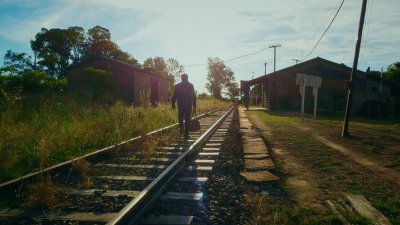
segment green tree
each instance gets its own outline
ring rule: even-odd
[[[83,41],[85,37],[83,32],[83,28],[77,27],[71,27],[67,29],[61,29],[57,28],[51,29],[42,28],[40,32],[36,34],[35,39],[30,41],[35,58],[34,64],[38,64],[43,67],[43,71],[49,76],[56,78],[59,78],[65,76],[71,61],[77,62],[83,56]]]
[[[149,58],[144,61],[143,65],[143,69],[146,71],[152,72],[169,78],[170,82],[170,86],[173,86],[178,77],[184,72],[184,67],[177,60],[173,58],[169,58],[169,59],[165,61],[163,57],[157,57],[153,58]]]
[[[88,67],[84,69],[84,75],[79,78],[79,84],[81,85],[83,92],[83,96],[89,100],[96,100],[100,98],[104,98],[105,96],[109,97],[115,94],[116,85],[113,79],[113,74],[109,71]]]
[[[76,26],[72,27],[69,27],[66,32],[67,32],[68,39],[70,43],[71,49],[71,59],[73,63],[79,63],[83,58],[85,54],[85,41],[87,38],[85,31],[82,27]]]
[[[170,80],[170,86],[173,86],[174,84],[179,78],[182,73],[184,73],[184,68],[177,60],[173,58],[169,58],[166,63],[168,74],[168,76]]]
[[[366,72],[370,77],[379,78],[380,80],[381,76],[381,72],[379,71],[370,70],[370,67],[368,67],[366,71]]]
[[[143,68],[146,72],[147,71],[166,77],[168,77],[167,65],[163,57],[159,57],[151,58],[152,57],[148,58],[143,62]]]
[[[34,66],[33,67],[32,57],[28,55],[25,53],[18,53],[11,51],[13,50],[8,50],[4,57],[4,66],[9,68],[10,75],[14,75],[21,74],[27,71],[32,70]]]
[[[127,52],[125,52],[118,48],[119,49],[117,49],[110,53],[110,57],[113,59],[132,65],[139,68],[141,66],[137,60]]]
[[[385,78],[390,81],[398,85],[400,85],[400,62],[396,62],[388,66],[387,71],[385,75]]]
[[[240,93],[240,89],[238,84],[235,82],[231,82],[226,85],[226,94],[229,98],[229,99],[233,101],[234,100],[238,98],[236,97],[238,97]]]
[[[222,90],[227,87],[226,86],[234,81],[234,73],[230,68],[226,66],[222,60],[218,58],[210,58],[212,57],[208,58],[208,73],[207,78],[208,82],[206,85],[207,90],[216,98],[218,99],[222,99]]]

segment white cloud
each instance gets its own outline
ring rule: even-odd
[[[307,2],[294,0],[254,0],[250,1],[232,0],[214,1],[210,0],[196,1],[174,0],[165,1],[161,0],[122,0],[118,1],[100,0],[81,1],[77,0],[67,0],[50,2],[40,1],[25,1],[17,3],[6,0],[0,0],[2,4],[15,4],[28,15],[19,18],[8,15],[0,19],[0,37],[25,45],[29,48],[29,41],[43,27],[51,28],[56,27],[64,28],[76,25],[84,27],[86,30],[96,25],[104,26],[110,30],[113,38],[123,49],[142,61],[149,57],[160,56],[168,58],[173,57],[183,64],[192,64],[207,63],[207,57],[218,57],[222,59],[228,59],[260,50],[272,44],[279,44],[283,46],[277,49],[277,70],[294,64],[293,58],[300,59],[310,51],[331,20],[342,0],[329,1],[309,0]],[[400,28],[398,14],[397,0],[382,0],[378,2],[369,1],[364,34],[363,49],[360,55],[360,68],[364,70],[367,65],[377,69],[400,59],[395,47],[399,45]],[[342,9],[328,32],[308,59],[318,56],[347,65],[352,64],[361,5],[361,1],[345,1]],[[257,76],[264,73],[264,62],[268,62],[267,72],[273,71],[273,50],[271,49],[239,60],[227,62],[236,74],[237,80],[248,79],[253,73]],[[187,71],[192,77],[197,89],[204,91],[206,70],[204,65],[200,67],[188,67]]]

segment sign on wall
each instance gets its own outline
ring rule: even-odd
[[[322,78],[321,77],[304,74],[298,73],[296,75],[296,84],[300,86],[300,93],[302,97],[301,106],[301,117],[304,118],[304,109],[305,95],[305,91],[306,87],[313,87],[314,105],[314,119],[316,118],[317,106],[318,92],[318,88],[321,87]]]

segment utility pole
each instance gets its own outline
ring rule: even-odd
[[[378,111],[379,109],[378,113],[379,121],[381,118],[381,104],[382,100],[383,86],[382,80],[383,78],[383,67],[381,68],[380,79],[380,83],[379,98],[379,106]]]
[[[353,90],[354,86],[353,79],[354,78],[357,71],[358,59],[359,55],[360,45],[362,37],[362,33],[364,24],[365,14],[366,10],[367,0],[363,0],[360,18],[358,33],[358,39],[357,39],[355,52],[352,71],[350,77],[348,88],[348,91],[346,108],[344,121],[342,133],[342,137],[348,137],[349,135],[348,128],[352,102]]]
[[[281,45],[279,44],[275,44],[277,45],[270,45],[269,48],[274,48],[274,73],[276,70],[276,49],[277,47],[281,47]]]
[[[266,75],[266,72],[267,62],[264,63],[265,69],[264,75]]]
[[[294,61],[295,61],[296,64],[302,60],[295,59],[291,59]]]

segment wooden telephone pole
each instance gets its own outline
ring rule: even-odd
[[[365,14],[366,10],[367,0],[363,0],[362,5],[360,20],[359,24],[358,37],[356,44],[356,46],[353,64],[352,70],[349,81],[348,88],[347,101],[345,115],[342,133],[342,137],[348,137],[349,135],[348,128],[351,109],[353,92],[354,84],[353,79],[357,71],[357,69],[359,54],[360,46],[362,37],[362,33],[364,24]]]
[[[276,49],[277,47],[281,47],[281,45],[279,44],[275,45],[270,45],[269,48],[274,48],[274,73],[276,70]]]

